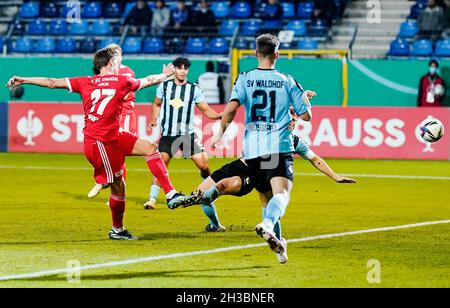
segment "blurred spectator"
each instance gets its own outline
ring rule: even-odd
[[[440,7],[441,7],[444,12],[446,11],[448,6],[447,5],[445,1],[443,0],[436,0],[436,5]]]
[[[200,32],[204,34],[213,34],[217,32],[217,24],[214,13],[212,11],[209,7],[209,5],[206,0],[202,0],[199,4],[199,11],[195,13],[194,20],[192,23],[199,31]]]
[[[268,0],[268,2],[262,17],[263,20],[280,21],[282,21],[283,15],[283,9],[281,5],[278,0]]]
[[[177,1],[177,6],[175,10],[173,10],[172,15],[172,24],[174,28],[178,29],[184,26],[189,26],[191,21],[192,15],[186,6],[184,1],[182,0]]]
[[[419,36],[427,38],[436,39],[440,35],[444,28],[445,24],[444,13],[441,7],[437,6],[436,0],[429,0],[427,8],[421,12],[418,18]]]
[[[220,104],[225,103],[225,93],[222,79],[218,73],[214,72],[214,64],[211,60],[206,63],[206,72],[200,75],[198,81],[199,86],[203,91],[205,95],[206,102],[209,104]]]
[[[152,18],[152,13],[149,7],[145,1],[139,0],[136,5],[127,16],[124,21],[124,25],[130,25],[130,29],[131,33],[136,34],[139,28],[141,29],[141,32],[145,32],[145,27],[151,26]]]
[[[418,102],[418,107],[438,107],[443,106],[442,102],[444,98],[445,94],[445,84],[443,79],[438,75],[439,64],[437,60],[433,59],[429,62],[429,72],[421,78],[419,87]]]
[[[318,19],[322,19],[326,21],[329,26],[331,26],[333,21],[334,16],[336,16],[337,10],[336,4],[334,0],[315,0],[314,3],[315,3],[314,18]]]
[[[162,35],[164,31],[165,28],[169,25],[170,21],[170,10],[165,6],[165,2],[164,0],[160,0],[156,2],[156,8],[153,14],[153,17],[151,25],[152,34],[155,35]]]

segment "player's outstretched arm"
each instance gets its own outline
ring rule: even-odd
[[[205,102],[200,102],[197,106],[203,114],[204,114],[209,118],[215,120],[221,119],[222,116],[223,115],[218,113],[213,109]]]
[[[20,85],[27,84],[29,84],[44,87],[53,89],[54,88],[64,89],[68,89],[68,85],[66,79],[62,78],[57,78],[35,77],[27,77],[13,76],[8,82],[5,87],[10,88],[11,90]]]
[[[141,83],[141,88],[139,89],[143,89],[151,86],[156,85],[164,81],[170,77],[175,73],[175,69],[172,63],[167,65],[163,65],[163,70],[161,74],[151,75],[141,79],[139,79]]]
[[[157,122],[160,114],[162,102],[162,100],[157,97],[155,97],[155,98],[152,105],[152,117],[150,123],[150,127],[154,128],[155,127],[157,126]]]
[[[214,149],[216,145],[222,138],[229,124],[233,121],[237,111],[239,107],[239,102],[235,100],[231,100],[227,105],[224,110],[222,117],[220,128],[218,132],[214,137],[212,143],[212,148]]]
[[[328,165],[321,157],[316,155],[315,157],[310,160],[311,164],[317,169],[338,183],[356,183],[356,181],[350,178],[345,177],[337,175]]]

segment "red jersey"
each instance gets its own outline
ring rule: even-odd
[[[131,77],[115,75],[98,75],[90,77],[67,78],[69,92],[75,92],[80,94],[82,98],[85,117],[85,125],[83,132],[85,136],[103,142],[109,142],[117,140],[119,135],[119,119],[125,97],[129,92],[133,92],[139,90],[141,86],[141,82]]]
[[[418,107],[439,107],[443,106],[444,95],[438,96],[434,94],[434,89],[437,85],[441,85],[445,88],[444,80],[437,75],[433,78],[428,74],[421,78],[419,89],[418,100]]]
[[[125,97],[122,108],[122,116],[129,115],[133,113],[134,113],[134,108],[135,96],[136,98],[135,92],[129,92],[127,96]],[[135,74],[133,70],[127,66],[121,65],[119,68],[119,75],[129,77],[135,78]]]

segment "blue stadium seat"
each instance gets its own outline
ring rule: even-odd
[[[227,36],[231,36],[235,33],[234,32],[239,25],[239,23],[235,20],[224,20],[220,26],[219,33],[221,35]]]
[[[19,16],[22,18],[34,18],[39,16],[40,5],[39,2],[32,1],[30,2],[26,2],[21,5]]]
[[[81,16],[84,18],[97,18],[102,16],[102,6],[100,2],[88,2],[82,7],[82,11]]]
[[[56,35],[66,35],[68,32],[68,26],[65,20],[63,19],[55,19],[51,21],[49,28],[49,34]]]
[[[263,29],[272,30],[279,29],[283,28],[283,22],[280,20],[268,20],[264,22],[262,27]]]
[[[123,16],[122,17],[124,18],[129,15],[129,14],[134,7],[136,6],[136,2],[130,2],[128,3],[127,3],[125,7]]]
[[[143,52],[146,53],[150,54],[154,54],[163,53],[164,49],[164,45],[162,39],[160,38],[147,38],[144,42]]]
[[[307,31],[306,23],[302,20],[292,20],[294,21],[289,21],[285,29],[288,30],[294,31],[295,36],[305,36]]]
[[[230,13],[230,8],[227,2],[213,2],[211,6],[211,10],[212,10],[216,18],[221,19],[228,17]]]
[[[291,19],[295,18],[295,7],[294,3],[290,2],[282,2],[281,4],[283,8],[283,18]]]
[[[252,20],[244,22],[241,28],[241,34],[247,36],[256,36],[256,35],[261,28],[261,26],[262,22],[258,20]]]
[[[79,52],[84,53],[94,53],[96,50],[96,45],[95,41],[89,38],[81,40],[79,48]]]
[[[27,34],[32,35],[42,35],[46,34],[47,30],[47,23],[39,19],[34,19],[36,20],[32,20],[28,25],[28,29]]]
[[[410,55],[410,56],[417,57],[429,57],[432,55],[433,51],[433,46],[431,41],[426,39],[421,39],[414,42],[412,48]]]
[[[107,18],[120,18],[122,14],[121,6],[119,3],[113,2],[111,3],[109,3],[105,4],[104,11],[104,17]]]
[[[90,34],[97,35],[107,35],[111,34],[111,25],[109,21],[104,19],[99,19],[95,21],[94,21],[91,26]]]
[[[41,8],[41,16],[47,18],[53,18],[58,16],[58,10],[56,4],[53,2],[45,2]]]
[[[298,43],[297,48],[301,50],[314,50],[318,49],[318,44],[316,40],[310,39],[303,39],[305,40],[300,40]]]
[[[302,19],[306,19],[308,20],[312,18],[314,10],[314,2],[306,2],[302,3],[299,3],[299,5],[297,11],[297,17],[301,18]]]
[[[264,14],[266,10],[267,6],[267,3],[265,2],[260,2],[259,4],[255,5],[255,10],[253,16],[255,18],[261,18]]]
[[[73,35],[83,35],[88,34],[89,30],[89,25],[87,21],[83,20],[82,19],[80,23],[71,23],[69,27],[69,33]]]
[[[412,38],[416,35],[418,31],[418,27],[416,21],[406,21],[401,24],[400,29],[398,36],[402,38]]]
[[[417,19],[422,11],[426,8],[426,4],[421,3],[417,3],[413,5],[412,5],[410,9],[410,13],[408,17],[408,19]]]
[[[288,42],[282,42],[284,43],[280,43],[280,49],[291,49],[292,45],[292,43]]]
[[[2,36],[0,36],[0,52],[2,49],[4,44],[4,40]]]
[[[71,38],[64,38],[57,41],[56,50],[56,52],[61,53],[72,53],[76,51],[76,49],[77,45],[75,40]]]
[[[445,39],[447,40],[439,40],[436,45],[436,49],[435,54],[436,57],[450,57],[450,39]]]
[[[204,38],[197,37],[195,38],[189,38],[186,45],[186,53],[195,54],[201,54],[205,52],[206,46],[206,39]]]
[[[142,49],[142,39],[137,37],[130,37],[126,38],[122,46],[123,53],[126,54],[133,54],[140,53]]]
[[[100,48],[104,48],[108,45],[113,44],[119,44],[120,42],[120,38],[108,37],[109,38],[102,39],[100,42],[98,47]]]
[[[34,51],[38,53],[51,53],[55,51],[55,40],[52,38],[50,38],[46,37],[48,38],[39,39],[35,41],[35,46]]]
[[[234,48],[239,49],[246,49],[248,48],[248,44],[246,40],[244,39],[246,38],[238,37],[235,42],[234,44]]]
[[[182,40],[184,39],[178,37],[174,37],[168,41],[168,49],[170,53],[185,53],[185,40]]]
[[[27,53],[31,51],[32,49],[32,40],[28,37],[24,36],[19,38],[15,41],[15,46],[13,46],[13,50],[14,52],[23,53]]]
[[[25,31],[25,27],[23,23],[19,20],[14,20],[14,22],[12,24],[14,31],[13,29],[13,34],[15,34],[22,35]]]
[[[406,40],[402,39],[397,39],[393,41],[392,41],[390,45],[390,49],[388,53],[388,56],[400,56],[405,57],[409,55],[410,51],[410,46],[408,42]]]
[[[231,12],[231,16],[234,18],[249,18],[252,14],[252,8],[250,4],[246,2],[241,1],[236,3],[232,6]]]
[[[324,20],[318,19],[313,21],[308,29],[308,36],[317,37],[325,37],[328,35],[329,29],[327,24]]]
[[[208,53],[213,54],[227,54],[229,51],[229,45],[227,41],[223,38],[215,38],[211,40],[210,40],[209,44]]]
[[[256,41],[254,40],[250,40],[252,41],[249,41],[248,45],[248,49],[252,49],[255,50],[256,48]]]

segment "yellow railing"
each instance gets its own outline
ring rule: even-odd
[[[280,55],[288,56],[288,59],[292,59],[296,55],[338,55],[342,61],[342,81],[343,93],[342,106],[347,108],[348,102],[348,62],[347,60],[348,50],[280,50]],[[242,57],[251,55],[255,55],[255,50],[245,50],[233,49],[232,52],[231,75],[231,79],[233,83],[236,79],[239,73],[239,61]]]

